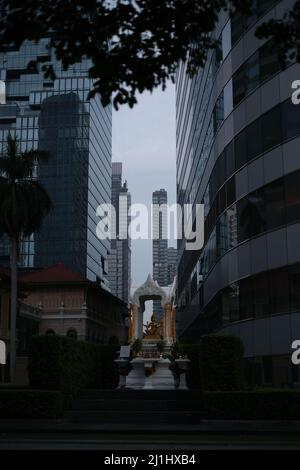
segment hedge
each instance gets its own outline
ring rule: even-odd
[[[118,384],[118,370],[114,360],[116,357],[116,351],[120,348],[117,346],[103,346],[76,340],[68,337],[55,335],[53,336],[46,335],[32,338],[31,342],[28,368],[30,387],[36,389],[61,390],[67,403],[72,398],[77,396],[81,389],[86,388],[116,388]]]
[[[212,334],[212,335],[203,336],[198,344],[178,344],[178,353],[187,355],[191,362],[188,370],[187,379],[188,386],[193,389],[212,390],[210,391],[242,390],[244,387],[244,372],[243,345],[241,341],[238,337],[227,335]]]
[[[178,354],[186,354],[190,361],[191,361],[187,372],[187,384],[190,389],[200,389],[201,387],[200,361],[200,344],[178,344]]]
[[[96,345],[96,364],[95,369],[96,373],[94,386],[99,389],[113,389],[117,387],[119,382],[119,377],[118,366],[114,361],[117,356],[117,352],[121,347],[117,345]]]
[[[265,420],[300,420],[300,391],[294,391],[268,390],[266,391],[248,391],[234,392],[203,392],[201,397],[199,406],[203,415],[203,419],[214,419]]]
[[[60,390],[67,400],[77,395],[80,390],[91,385],[95,375],[96,354],[94,345],[63,336],[53,336],[47,335],[32,338],[30,348],[28,370],[30,387],[34,389]]]
[[[201,380],[201,386],[203,390],[221,391],[232,390],[242,390],[244,387],[244,361],[243,357],[244,351],[242,342],[237,336],[222,335],[208,335],[202,337],[200,343],[200,359],[199,364]]]
[[[35,390],[21,389],[11,390],[7,389],[5,390],[0,390],[0,418],[3,419],[26,419],[30,418],[35,419],[43,419],[58,418],[62,416],[63,412],[63,398],[61,393],[57,391]]]

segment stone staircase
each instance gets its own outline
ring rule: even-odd
[[[122,424],[166,424],[177,425],[190,424],[198,424],[201,419],[199,396],[201,392],[195,391],[145,390],[87,390],[82,392],[78,399],[73,400],[72,409],[66,413],[65,417],[69,422],[74,423]]]

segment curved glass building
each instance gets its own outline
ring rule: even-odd
[[[178,292],[179,328],[182,339],[196,340],[203,334],[215,331],[237,335],[243,340],[249,383],[283,385],[299,382],[299,371],[291,364],[292,342],[300,337],[300,180],[300,107],[292,103],[292,82],[300,78],[300,65],[292,62],[282,71],[272,40],[258,40],[255,36],[256,26],[270,18],[281,18],[286,10],[294,5],[294,1],[258,0],[254,15],[245,18],[237,15],[230,19],[224,12],[214,33],[220,47],[210,53],[205,67],[191,80],[186,76],[184,63],[179,68],[177,78],[177,185],[178,203],[205,204],[205,243],[202,251],[186,251],[184,240],[178,243]]]

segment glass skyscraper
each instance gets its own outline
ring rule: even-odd
[[[0,107],[0,152],[4,150],[8,131],[17,136],[22,151],[33,149],[47,150],[50,155],[49,161],[40,165],[36,176],[48,191],[53,203],[53,210],[46,219],[41,231],[22,243],[21,264],[25,267],[42,267],[62,262],[91,280],[100,282],[104,287],[107,283],[107,261],[110,250],[110,241],[96,238],[96,228],[98,221],[96,211],[99,204],[111,202],[111,142],[112,124],[111,107],[102,108],[99,96],[87,101],[87,96],[92,87],[92,82],[88,77],[89,63],[85,60],[63,71],[60,62],[56,61],[53,51],[48,48],[48,39],[43,39],[36,44],[31,42],[24,43],[19,50],[7,50],[0,53],[1,82]],[[45,79],[41,67],[51,61],[54,65],[56,80]],[[8,253],[8,245],[2,236],[0,256],[3,262]]]
[[[130,292],[131,278],[131,240],[128,235],[128,231],[130,220],[128,213],[131,205],[131,196],[128,190],[127,182],[122,182],[122,162],[112,162],[112,204],[116,212],[116,238],[111,240],[111,252],[108,263],[109,269],[109,287],[112,293],[123,301],[128,305],[130,300],[129,296]]]
[[[168,248],[168,216],[167,211],[168,197],[166,189],[160,189],[152,193],[153,215],[153,231],[152,254],[153,279],[162,287],[170,286],[173,283],[177,267],[177,250],[174,248]],[[159,317],[163,317],[163,311],[160,300],[153,300],[153,312]]]
[[[178,242],[178,313],[181,338],[197,341],[200,335],[214,331],[238,335],[243,341],[249,381],[257,383],[281,385],[300,381],[299,372],[293,369],[290,358],[292,341],[299,337],[300,317],[299,286],[300,282],[300,200],[299,196],[300,172],[299,146],[300,142],[300,107],[292,103],[292,83],[300,76],[300,65],[291,62],[282,71],[272,40],[258,40],[255,36],[256,27],[267,19],[282,17],[287,9],[293,7],[294,1],[258,0],[252,16],[246,17],[236,15],[230,18],[223,11],[214,34],[220,47],[210,52],[205,67],[191,80],[186,76],[185,63],[180,66],[177,77],[177,185],[178,203],[205,204],[205,244],[201,251],[186,251],[184,240]]]

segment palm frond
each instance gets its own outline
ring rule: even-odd
[[[9,132],[7,137],[6,146],[6,153],[7,157],[11,159],[15,159],[18,154],[19,149],[19,145],[17,137],[13,137],[11,133]]]
[[[39,182],[34,180],[35,181],[28,181],[22,182],[20,190],[22,194],[26,199],[26,204],[25,213],[26,215],[22,232],[25,236],[29,236],[33,233],[39,231],[42,225],[44,219],[50,212],[52,207],[52,203],[50,198],[46,190]]]
[[[47,162],[50,156],[49,152],[48,152],[44,150],[37,149],[35,150],[33,149],[26,152],[22,153],[22,159],[25,161],[31,162],[35,165],[41,162]]]
[[[33,174],[35,167],[39,162],[48,160],[49,155],[46,151],[32,150],[23,153],[19,153],[17,139],[9,134],[7,140],[7,146],[6,153],[0,159],[0,232],[5,232],[11,237],[29,236],[34,232],[39,230],[45,217],[51,211],[51,200],[45,188],[37,181],[33,178]]]
[[[36,166],[40,163],[48,161],[50,155],[47,151],[36,149],[38,150],[33,149],[22,153],[19,152],[18,140],[9,133],[7,139],[6,151],[5,151],[4,155],[0,156],[0,175],[4,176],[14,181],[33,177]]]

